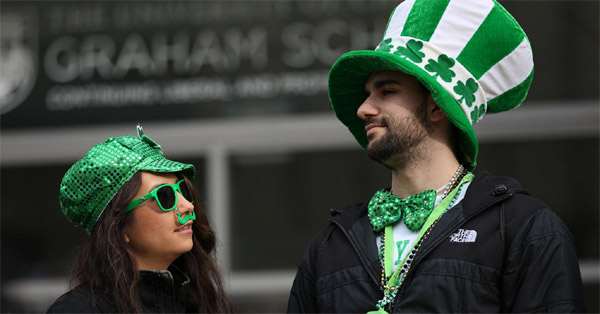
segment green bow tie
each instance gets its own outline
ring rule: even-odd
[[[405,200],[397,196],[386,190],[378,190],[368,204],[368,210],[369,218],[373,227],[374,231],[378,232],[386,226],[391,224],[403,218],[405,224],[409,230],[414,231],[420,230],[423,225],[433,210],[437,192],[433,190],[427,190],[409,197]]]

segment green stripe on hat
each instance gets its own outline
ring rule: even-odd
[[[532,68],[530,75],[520,84],[508,91],[497,97],[493,99],[488,102],[488,112],[492,113],[506,111],[514,108],[513,104],[519,104],[523,102],[527,95],[529,87],[533,79],[534,71]]]
[[[403,30],[400,36],[408,36],[428,41],[432,36],[448,5],[451,0],[438,0],[431,3],[421,0],[416,0],[408,16]],[[422,21],[422,16],[428,16],[427,21]]]
[[[478,79],[494,65],[515,49],[522,41],[525,36],[524,32],[512,31],[497,31],[519,28],[519,27],[507,11],[498,4],[496,4],[488,16],[457,58],[457,61],[470,70],[471,74]],[[495,45],[495,43],[503,43],[500,45]],[[495,49],[489,49],[490,46]]]

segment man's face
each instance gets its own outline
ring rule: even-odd
[[[365,89],[368,96],[356,113],[364,121],[368,140],[367,150],[369,157],[392,168],[401,167],[413,158],[417,158],[419,150],[424,149],[421,145],[431,131],[432,126],[428,119],[427,106],[427,97],[419,83],[415,78],[401,72],[393,71],[376,71],[371,74],[365,85]]]

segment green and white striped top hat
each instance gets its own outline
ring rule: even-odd
[[[475,169],[478,145],[473,126],[487,112],[494,113],[512,109],[520,105],[527,95],[533,76],[533,56],[528,38],[516,21],[500,4],[493,0],[406,0],[396,7],[390,18],[382,41],[375,50],[353,51],[342,55],[333,65],[329,74],[329,97],[336,116],[346,125],[364,149],[368,143],[363,121],[357,117],[357,110],[366,97],[364,90],[369,73],[376,70],[392,70],[404,72],[417,78],[431,93],[435,101],[446,114],[451,122],[460,130],[458,159],[470,170]]]

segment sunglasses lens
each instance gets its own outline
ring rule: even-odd
[[[157,192],[157,198],[159,202],[163,209],[168,210],[172,209],[174,207],[175,203],[175,196],[173,188],[169,186],[162,186]]]
[[[193,200],[192,195],[185,181],[182,181],[179,185],[180,190],[184,198],[190,202],[194,201]]]

